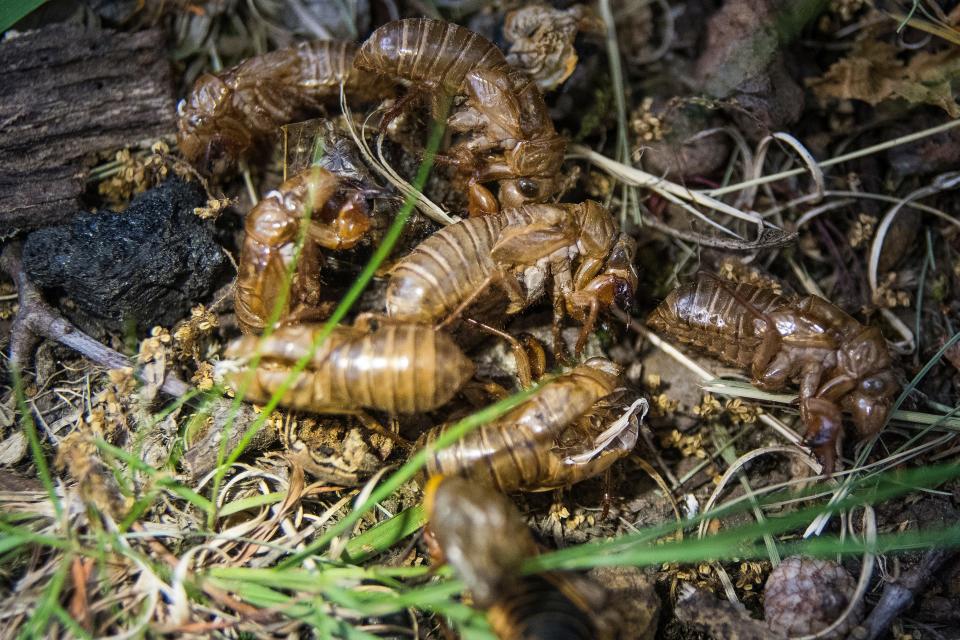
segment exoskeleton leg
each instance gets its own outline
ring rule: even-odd
[[[583,327],[578,338],[576,349],[577,355],[581,352],[589,335],[594,330],[600,307],[611,307],[617,303],[622,304],[626,311],[632,306],[634,294],[638,285],[638,276],[633,263],[636,247],[636,241],[626,234],[620,233],[611,249],[605,263],[601,263],[597,258],[585,258],[578,269],[574,279],[574,291],[569,294],[567,301],[568,311],[582,323]]]
[[[534,380],[542,378],[546,371],[547,366],[546,355],[543,345],[540,340],[528,333],[522,333],[518,336],[518,340],[522,343],[529,360],[531,373]]]
[[[499,204],[491,191],[476,181],[471,181],[468,185],[468,216],[475,217],[486,215],[494,215],[499,213]]]
[[[796,306],[797,310],[823,320],[838,330],[844,330],[861,326],[858,322],[848,314],[835,305],[820,297],[815,295],[809,295],[804,297],[799,300]]]
[[[550,269],[553,310],[552,330],[554,353],[558,360],[566,360],[566,350],[561,333],[563,321],[566,315],[567,302],[573,291],[571,264],[569,257],[558,253],[550,258]]]
[[[515,313],[525,307],[526,298],[519,284],[513,276],[497,270],[479,284],[436,328],[441,330],[446,328],[460,317],[472,305],[479,300],[489,287],[495,284],[502,285],[510,303],[506,312],[508,314]]]
[[[468,382],[460,389],[460,394],[466,398],[469,403],[475,407],[483,407],[489,405],[491,401],[498,401],[507,397],[512,394],[501,385],[491,380],[479,380],[475,379]]]
[[[812,448],[823,467],[823,473],[830,476],[833,472],[835,464],[835,451],[842,434],[842,415],[840,409],[834,402],[821,398],[801,398],[802,414],[807,415],[803,422],[807,425],[803,443]]]
[[[358,410],[349,414],[354,416],[366,429],[387,438],[407,450],[412,450],[413,443],[407,440],[395,432],[385,427],[371,416],[362,410]]]
[[[489,325],[476,320],[472,318],[463,318],[466,322],[482,330],[506,341],[510,346],[514,356],[517,370],[517,375],[522,388],[527,389],[532,385],[532,380],[531,365],[523,344],[518,340],[507,333]]]
[[[782,388],[787,382],[793,372],[795,367],[791,352],[783,349],[781,337],[777,331],[766,331],[760,344],[754,354],[751,366],[751,373],[757,386],[771,390]]]

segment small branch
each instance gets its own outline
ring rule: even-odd
[[[790,232],[779,229],[763,229],[756,240],[741,240],[734,238],[714,237],[691,231],[676,229],[650,216],[645,216],[642,224],[675,238],[701,246],[731,251],[746,252],[752,252],[789,246],[795,244],[798,236],[797,232]]]
[[[887,631],[895,619],[911,606],[917,594],[925,590],[933,579],[936,573],[945,563],[956,555],[957,551],[949,549],[930,549],[923,557],[918,565],[896,580],[886,584],[880,600],[861,626],[867,631],[864,640],[874,640]]]
[[[7,245],[0,256],[0,267],[8,273],[17,285],[20,307],[11,329],[11,363],[21,369],[27,364],[38,341],[42,338],[54,340],[75,350],[98,365],[111,369],[130,367],[132,362],[124,355],[104,345],[78,329],[57,310],[43,300],[42,293],[30,282],[23,269],[19,243],[14,242]],[[217,398],[209,410],[214,420],[206,435],[185,452],[182,463],[188,475],[193,478],[201,476],[215,467],[222,440],[226,434],[228,451],[236,447],[247,428],[258,415],[246,403],[234,408],[231,400]],[[191,391],[192,387],[172,373],[167,373],[160,390],[171,396],[180,397]],[[277,439],[274,429],[261,429],[250,444],[250,448],[259,450],[271,446]],[[134,375],[143,383],[141,373],[134,367]]]
[[[21,260],[21,247],[17,241],[7,244],[0,256],[0,267],[8,273],[18,288],[19,308],[11,329],[10,359],[13,365],[22,369],[28,364],[34,349],[41,338],[53,340],[71,348],[98,365],[111,369],[130,367],[131,363],[129,358],[103,344],[81,331],[52,306],[45,302],[41,293],[29,280],[23,268]],[[167,375],[160,390],[172,396],[182,396],[190,390],[190,386],[171,373]]]

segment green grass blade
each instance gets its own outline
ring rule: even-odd
[[[218,509],[218,516],[222,518],[243,511],[250,509],[254,509],[266,505],[273,504],[282,502],[286,497],[287,493],[275,492],[264,494],[260,494],[236,500],[226,504]]]
[[[213,503],[204,497],[152,467],[130,453],[112,445],[100,438],[95,438],[94,443],[97,448],[128,464],[131,468],[144,473],[151,477],[158,485],[177,495],[207,513],[211,513],[214,507]]]
[[[743,554],[742,546],[752,544],[766,535],[778,535],[790,532],[802,527],[824,513],[834,513],[866,504],[875,505],[911,492],[934,487],[960,476],[960,465],[947,464],[898,472],[889,472],[872,479],[861,480],[854,485],[855,491],[842,499],[797,510],[784,516],[767,518],[761,523],[751,523],[699,540],[662,543],[656,547],[672,549],[677,553],[687,554],[686,545],[695,546],[699,551],[690,551],[693,555],[666,561],[691,561],[727,559]],[[532,570],[586,568],[603,564],[632,564],[648,557],[646,548],[659,536],[672,531],[676,524],[669,523],[607,541],[592,542],[531,558],[525,566]],[[749,499],[706,513],[683,522],[685,527],[692,528],[704,520],[725,517],[753,507]],[[773,495],[758,502],[765,505],[780,501],[784,496]],[[808,491],[790,493],[794,497],[808,495]],[[761,544],[757,547],[765,553],[765,546]]]
[[[960,332],[957,332],[926,362],[924,366],[914,377],[902,391],[892,407],[889,415],[884,425],[884,429],[887,426],[892,418],[893,413],[897,411],[906,399],[934,366],[939,362],[947,351],[960,340]]]
[[[55,608],[59,607],[59,598],[72,561],[72,556],[68,554],[59,558],[59,565],[45,589],[42,598],[30,618],[21,630],[19,638],[29,638],[44,637],[51,618],[54,614]]]
[[[37,545],[41,545],[64,550],[71,548],[70,541],[63,539],[36,533],[26,528],[13,525],[0,520],[0,532],[4,532],[0,540],[0,553],[4,552],[10,549],[26,543]]]
[[[49,496],[54,507],[57,519],[61,519],[63,512],[63,508],[55,487],[42,449],[37,430],[32,414],[27,404],[24,392],[22,378],[16,366],[12,362],[10,369],[18,408],[21,414],[21,427],[26,434],[39,478]]]
[[[348,541],[343,557],[345,561],[358,564],[389,548],[398,541],[417,531],[425,524],[426,520],[422,505],[417,505],[403,511],[384,521]]]
[[[92,640],[92,636],[85,630],[70,616],[68,612],[58,605],[53,608],[53,615],[69,630],[73,637]]]
[[[46,2],[46,0],[6,0],[0,3],[0,33],[4,32],[23,18]]]

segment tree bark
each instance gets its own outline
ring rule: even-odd
[[[0,83],[5,97],[0,102],[0,239],[20,231],[62,222],[79,210],[77,199],[84,189],[84,175],[98,152],[107,152],[175,132],[175,107],[170,66],[162,32],[155,30],[127,33],[90,29],[74,25],[51,25],[38,30],[26,32],[0,42]]]

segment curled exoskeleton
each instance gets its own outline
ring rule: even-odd
[[[603,32],[603,23],[590,8],[584,5],[575,5],[566,9],[556,9],[546,4],[534,3],[507,13],[503,28],[504,38],[511,43],[505,59],[514,67],[524,71],[533,78],[542,90],[550,92],[565,81],[575,69],[578,59],[573,43],[578,31]]]
[[[245,333],[260,334],[271,317],[282,323],[316,320],[325,315],[320,298],[320,262],[319,248],[342,250],[352,247],[363,238],[371,225],[362,191],[347,184],[325,169],[313,166],[283,183],[278,189],[269,193],[246,215],[244,240],[241,250],[235,296],[235,305],[238,324]],[[284,284],[292,268],[294,273],[288,293],[284,293]],[[305,236],[299,255],[295,248],[302,230]]]
[[[361,73],[352,66],[357,47],[353,43],[336,41],[299,42],[296,46],[250,58],[218,74],[205,73],[198,78],[189,96],[178,105],[178,145],[185,157],[201,171],[217,174],[225,172],[240,158],[248,154],[262,141],[275,133],[280,125],[291,122],[339,99],[341,82],[348,98],[364,101],[383,98],[391,94],[393,85],[375,73]]]
[[[452,446],[430,453],[425,470],[428,475],[461,475],[481,484],[506,492],[521,491],[541,491],[568,486],[597,475],[632,451],[638,436],[639,422],[646,410],[646,400],[639,399],[626,409],[611,401],[619,380],[620,367],[605,359],[594,358],[543,385],[534,396],[504,416],[469,433]],[[446,432],[448,424],[425,433],[416,444],[427,448]]]
[[[800,414],[806,429],[806,443],[813,448],[823,463],[825,473],[832,473],[836,443],[842,432],[841,408],[850,412],[860,437],[877,434],[886,422],[899,385],[891,369],[892,362],[888,347],[879,329],[862,325],[830,302],[812,295],[792,300],[756,285],[728,282],[708,273],[699,273],[696,281],[673,291],[648,318],[648,325],[682,342],[691,344],[736,366],[750,368],[754,384],[767,390],[781,390],[791,381],[799,382]]]
[[[492,213],[498,209],[497,200],[481,183],[496,181],[500,183],[499,206],[511,207],[530,202],[544,202],[554,194],[558,186],[558,175],[567,141],[556,133],[539,88],[526,74],[510,68],[503,54],[493,43],[463,27],[438,20],[418,18],[391,22],[377,29],[361,47],[355,61],[357,67],[411,83],[416,90],[429,92],[435,115],[440,115],[452,96],[466,96],[466,104],[456,107],[448,122],[452,130],[467,135],[443,156],[470,183],[470,213]]]
[[[449,149],[448,155],[458,170],[469,181],[470,215],[495,213],[499,207],[515,207],[525,203],[546,202],[558,189],[567,140],[556,132],[540,90],[527,74],[514,70],[476,70],[466,76],[466,104],[449,118],[448,124],[452,130],[466,134],[465,138]],[[497,200],[481,184],[491,181],[499,181]]]

